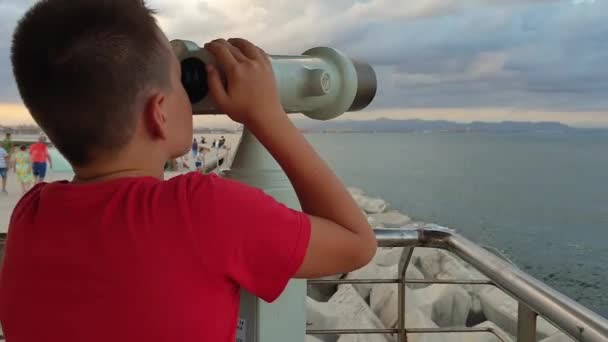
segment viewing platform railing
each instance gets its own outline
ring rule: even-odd
[[[397,229],[375,229],[379,247],[405,247],[399,265],[399,274],[397,279],[351,279],[329,280],[309,280],[308,284],[376,284],[393,283],[398,284],[398,327],[391,329],[308,329],[306,334],[317,335],[342,334],[396,334],[399,342],[407,341],[408,334],[493,333],[499,340],[508,341],[508,337],[491,328],[427,328],[405,327],[405,318],[407,314],[405,309],[406,291],[406,284],[447,284],[462,285],[467,284],[496,286],[518,302],[517,333],[516,342],[537,342],[537,316],[541,316],[557,328],[577,341],[590,342],[608,342],[608,321],[602,317],[522,271],[510,263],[449,229],[435,228],[431,229],[407,228]],[[415,247],[428,247],[446,250],[458,256],[488,278],[488,280],[407,280],[405,275]]]

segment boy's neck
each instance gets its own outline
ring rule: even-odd
[[[111,170],[111,169],[100,171],[90,172],[80,169],[76,171],[72,183],[95,183],[107,181],[120,178],[143,177],[151,177],[163,180],[165,175],[161,170],[160,174],[151,170],[138,169],[134,168],[132,169],[117,169]]]
[[[72,183],[93,183],[106,181],[119,178],[136,177],[153,177],[162,180],[164,179],[164,166],[165,158],[154,153],[127,153],[108,158],[100,159],[81,167],[74,167],[75,175]]]

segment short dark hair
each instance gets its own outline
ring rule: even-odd
[[[131,140],[136,123],[136,105],[141,94],[150,86],[170,87],[169,57],[170,51],[164,47],[153,10],[147,8],[144,0],[43,0],[34,5],[19,22],[13,37],[11,60],[14,74],[21,97],[35,120],[59,150],[73,165],[82,166],[91,161],[97,152],[114,152]]]

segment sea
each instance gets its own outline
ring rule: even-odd
[[[464,133],[412,133],[394,134],[382,133],[324,134],[306,134],[310,142],[347,185],[363,189],[368,195],[383,198],[395,209],[417,220],[453,228],[471,240],[483,245],[496,248],[522,269],[603,316],[608,317],[608,133],[538,133],[504,134]]]

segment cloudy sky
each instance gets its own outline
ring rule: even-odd
[[[147,0],[150,6],[159,10],[159,21],[170,39],[187,39],[202,43],[218,37],[246,37],[273,54],[297,54],[315,46],[331,46],[373,64],[379,78],[379,93],[373,104],[363,112],[346,114],[342,117],[353,119],[385,117],[399,118],[446,119],[461,121],[484,120],[554,120],[578,126],[608,126],[608,0],[320,0],[302,1],[268,0]],[[17,20],[34,1],[28,0],[0,0],[0,125],[32,121],[21,104],[12,76],[9,60],[10,38]],[[210,125],[223,122],[220,118],[198,118],[197,123]]]

